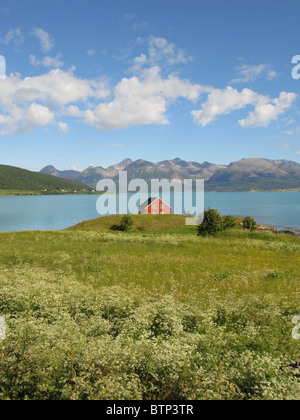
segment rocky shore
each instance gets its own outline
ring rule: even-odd
[[[293,235],[299,235],[300,233],[300,232],[296,232],[289,229],[285,229],[279,230],[274,228],[274,227],[266,225],[260,224],[258,224],[258,230],[261,231],[271,232],[276,234]]]

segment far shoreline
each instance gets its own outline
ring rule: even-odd
[[[94,191],[86,191],[68,192],[45,192],[27,191],[25,192],[21,191],[7,190],[0,190],[0,198],[3,197],[30,197],[37,196],[42,197],[42,196],[46,197],[51,196],[63,196],[94,195],[99,195],[103,194],[102,192]]]
[[[95,191],[97,190],[89,191],[87,190],[83,191],[71,192],[63,191],[61,192],[31,191],[7,190],[0,189],[0,197],[37,196],[51,196],[74,195],[95,195],[110,194],[114,194],[119,195],[119,192],[115,193],[110,193],[103,191]],[[258,193],[262,194],[277,193],[300,193],[300,189],[294,189],[292,190],[270,190],[264,191],[260,190],[240,191],[218,191],[216,190],[204,191],[205,194],[241,194]]]

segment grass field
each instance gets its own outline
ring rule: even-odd
[[[88,222],[63,232],[0,233],[0,315],[5,317],[7,325],[7,339],[0,341],[0,399],[175,399],[179,400],[196,399],[300,399],[300,370],[288,366],[300,358],[299,341],[292,339],[293,317],[300,314],[300,243],[297,237],[258,232],[249,233],[237,228],[209,238],[198,237],[195,228],[184,226],[184,218],[179,216],[136,216],[133,232],[127,233],[109,231],[112,224],[118,223],[118,218],[104,218]]]

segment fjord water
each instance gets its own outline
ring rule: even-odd
[[[72,196],[32,196],[10,197],[0,197],[0,231],[50,230],[61,230],[72,226],[83,221],[97,218],[99,215],[96,210],[98,195],[74,195]],[[230,214],[238,216],[252,216],[260,223],[273,226],[279,228],[290,228],[296,230],[300,230],[300,193],[205,193],[205,208],[217,208],[223,215]]]

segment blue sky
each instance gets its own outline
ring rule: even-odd
[[[299,0],[115,0],[0,0],[0,53],[6,60],[6,79],[0,79],[0,163],[38,170],[50,163],[60,169],[84,169],[91,164],[105,167],[127,158],[157,161],[178,157],[199,162],[207,161],[227,164],[245,157],[259,157],[300,161],[300,80],[292,79],[292,58],[300,53]]]

